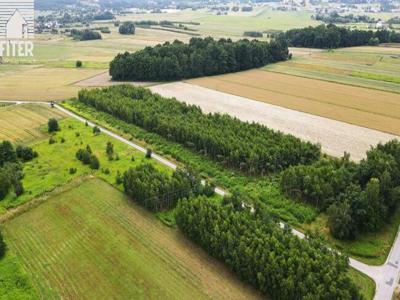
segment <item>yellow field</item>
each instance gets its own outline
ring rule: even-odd
[[[24,71],[2,78],[0,82],[0,100],[27,100],[40,101],[61,100],[75,97],[79,88],[73,85],[75,82],[97,75],[105,70],[87,69],[80,69],[42,68],[37,68]]]
[[[0,107],[0,140],[9,140],[15,142],[23,142],[27,143],[42,137],[43,135],[40,130],[40,126],[46,124],[49,118],[55,118],[59,119],[63,117],[63,115],[60,111],[41,105],[19,105],[17,106],[13,105],[13,106]]]
[[[233,74],[190,80],[189,83],[216,90],[288,108],[345,122],[394,134],[400,135],[400,98],[399,94],[339,84],[318,80],[258,70],[253,70]]]

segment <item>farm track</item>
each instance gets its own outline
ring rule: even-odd
[[[350,259],[350,266],[358,270],[372,278],[376,284],[376,291],[374,299],[377,300],[391,300],[396,285],[400,276],[399,263],[400,265],[400,235],[397,234],[395,241],[385,264],[381,266],[369,266],[354,259]],[[82,122],[87,122],[89,126],[98,126],[102,132],[144,153],[146,152],[146,149],[102,127],[56,104],[55,108],[68,115]],[[152,157],[161,163],[171,168],[175,169],[178,167],[173,163],[154,153]],[[294,234],[300,238],[304,238],[304,234],[292,228],[293,235]],[[216,193],[222,196],[226,195],[222,189],[216,188]],[[30,102],[20,101],[16,104],[25,104]],[[40,104],[49,105],[45,101]],[[281,227],[283,227],[284,223],[280,223]]]

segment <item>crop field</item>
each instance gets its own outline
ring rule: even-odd
[[[91,179],[79,186],[54,197],[41,205],[7,222],[4,227],[5,236],[11,251],[18,256],[41,298],[92,299],[200,299],[212,298],[225,299],[255,299],[260,298],[254,290],[241,283],[219,263],[189,242],[178,232],[165,226],[149,213],[136,205],[123,194],[101,180]]]
[[[385,46],[373,47],[368,46],[360,47],[356,47],[317,52],[311,52],[307,55],[296,55],[296,48],[293,52],[295,57],[292,60],[280,63],[268,65],[264,69],[270,71],[311,78],[376,89],[398,93],[400,93],[400,48],[393,45],[383,45]]]
[[[381,142],[387,142],[396,136],[378,131],[306,113],[259,101],[255,101],[248,98],[250,94],[246,95],[242,97],[186,83],[178,82],[168,84],[158,85],[150,87],[152,91],[160,94],[166,97],[174,97],[181,101],[200,106],[205,112],[222,113],[227,113],[244,121],[261,123],[270,128],[294,135],[302,139],[315,143],[320,143],[323,151],[329,155],[338,156],[342,156],[344,152],[350,153],[353,160],[359,160],[365,157],[366,152],[371,146]],[[252,90],[237,84],[238,89],[242,88],[249,93],[253,91]],[[286,93],[272,98],[274,100],[281,98],[286,99]],[[212,80],[213,78],[196,79],[194,82],[201,81]],[[259,88],[261,95],[266,91]],[[281,91],[286,91],[283,87]],[[238,94],[242,94],[239,89]]]
[[[227,15],[216,15],[216,13],[210,12],[203,9],[195,11],[190,10],[176,11],[167,13],[151,14],[134,14],[121,17],[121,20],[151,20],[158,21],[167,20],[177,22],[196,22],[201,25],[188,25],[189,28],[197,30],[202,35],[206,36],[239,38],[243,36],[244,31],[267,31],[286,30],[299,27],[314,26],[321,23],[310,18],[313,13],[302,11],[289,11],[285,12],[279,11],[275,11],[270,8],[263,6],[255,8],[253,12],[231,12]]]
[[[0,82],[0,90],[1,100],[21,100],[42,101],[61,100],[76,96],[77,92],[79,88],[73,85],[77,81],[96,75],[102,71],[94,69],[69,69],[40,67],[19,72],[3,78]]]
[[[189,80],[189,83],[223,92],[264,102],[344,122],[393,134],[400,135],[400,104],[398,94],[334,83],[318,80],[259,70],[253,70],[244,72],[219,76]]]
[[[4,107],[0,107],[0,140],[9,140],[16,143],[21,142],[28,143],[42,138],[45,136],[41,130],[40,127],[46,124],[49,118],[55,118],[59,119],[64,116],[60,111],[51,109],[44,105],[9,105]]]

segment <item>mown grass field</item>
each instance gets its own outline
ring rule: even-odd
[[[46,124],[49,118],[61,119],[65,116],[60,111],[52,109],[44,105],[31,105],[27,104],[23,105],[9,105],[2,107],[0,103],[0,140],[9,140],[15,143],[21,143],[19,142],[28,143],[42,138],[45,136],[40,128],[42,126]]]
[[[269,71],[317,79],[376,89],[393,92],[400,93],[400,48],[393,45],[386,45],[378,47],[369,47],[371,46],[346,48],[310,53],[307,55],[296,55],[296,48],[294,51],[294,59],[290,61],[268,65],[264,69]]]
[[[70,118],[67,118],[60,121],[61,131],[57,132],[54,136],[56,140],[55,144],[50,145],[47,138],[48,134],[44,132],[48,127],[43,128],[42,136],[42,140],[31,144],[34,150],[38,152],[39,157],[25,164],[24,165],[24,177],[22,182],[26,192],[17,198],[14,193],[10,192],[3,201],[0,202],[0,214],[6,214],[7,211],[29,201],[38,196],[62,186],[77,177],[91,174],[99,176],[110,183],[115,185],[116,177],[118,171],[122,173],[130,167],[134,167],[141,163],[145,160],[152,163],[155,163],[156,167],[168,172],[173,172],[163,165],[156,164],[155,161],[146,159],[144,154],[130,147],[103,134],[97,135],[93,135],[92,128],[80,122]],[[87,147],[85,146],[89,145],[94,153],[100,160],[100,170],[93,171],[75,158],[75,155],[78,149]],[[111,162],[106,155],[106,145],[109,140],[114,144],[114,158]],[[76,168],[76,173],[70,174],[70,168]],[[64,143],[60,142],[62,138],[66,139]]]
[[[246,72],[189,80],[189,83],[240,96],[320,116],[393,134],[400,135],[400,109],[399,94],[334,83],[325,81],[259,70],[251,70]]]
[[[185,239],[180,233],[165,226],[149,213],[136,205],[123,194],[102,180],[92,179],[79,186],[54,197],[37,207],[7,222],[4,227],[5,236],[11,252],[16,254],[24,266],[41,298],[92,299],[204,299],[211,297],[221,299],[253,299],[260,298],[254,290],[244,285],[221,265]]]

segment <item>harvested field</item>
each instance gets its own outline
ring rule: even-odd
[[[197,79],[188,81],[192,84],[239,96],[253,99],[259,101],[340,121],[393,134],[400,135],[400,95],[392,93],[317,80],[259,70],[254,70],[238,73]]]
[[[370,146],[396,138],[396,136],[378,131],[301,112],[225,93],[220,92],[194,85],[180,82],[154,86],[149,89],[166,97],[175,97],[179,100],[200,106],[206,112],[214,112],[227,113],[240,119],[246,121],[252,121],[261,123],[273,129],[282,131],[291,134],[308,141],[321,144],[323,151],[331,155],[337,156],[341,156],[345,151],[351,154],[353,160],[359,160],[364,157],[366,152]]]
[[[165,226],[150,213],[136,205],[123,194],[101,180],[93,179],[85,182],[81,185],[54,197],[41,205],[5,223],[4,228],[5,237],[11,252],[15,253],[30,277],[41,298],[84,299],[223,299],[262,299],[256,291],[242,283],[220,263],[213,259],[178,232]]]
[[[21,71],[11,75],[3,77],[0,83],[0,94],[1,100],[24,100],[39,101],[62,100],[77,96],[78,89],[80,88],[73,85],[76,82],[103,72],[105,70],[89,69],[55,68],[37,68]]]
[[[105,87],[122,84],[128,84],[136,86],[148,86],[153,84],[155,83],[147,82],[128,82],[112,81],[108,71],[103,73],[87,79],[85,79],[76,83],[75,82],[75,86],[84,87]]]
[[[27,104],[23,105],[17,105],[7,106],[0,108],[0,140],[10,140],[14,142],[20,142],[29,143],[44,136],[40,130],[40,126],[47,124],[49,118],[55,118],[59,119],[65,116],[61,112],[44,105],[36,105]]]

